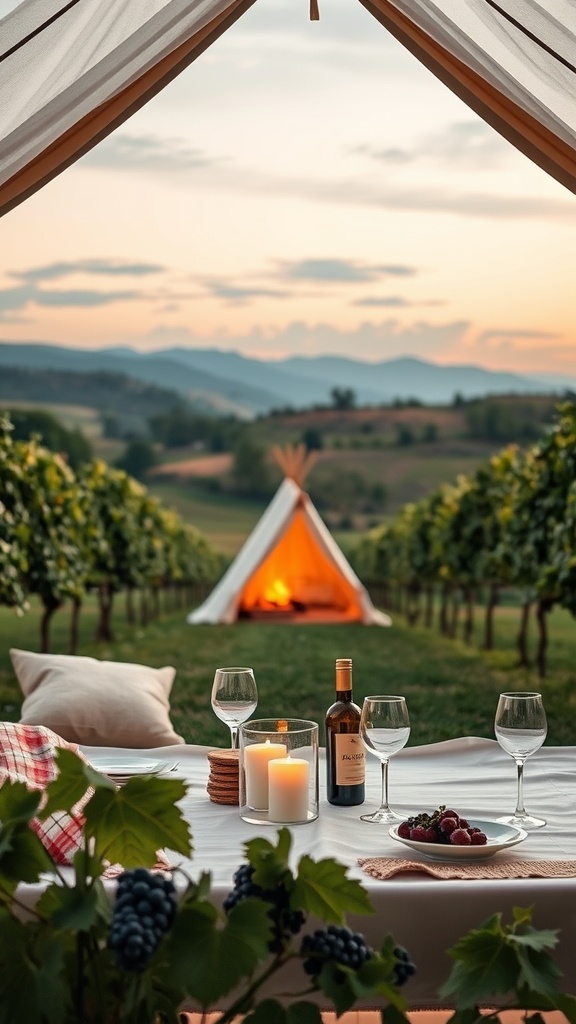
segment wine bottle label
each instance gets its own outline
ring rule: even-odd
[[[336,785],[345,786],[363,784],[365,777],[365,749],[358,734],[348,734],[338,733],[334,735],[335,751]]]

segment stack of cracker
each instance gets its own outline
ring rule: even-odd
[[[210,771],[207,786],[207,791],[211,801],[220,804],[239,805],[239,749],[216,749],[208,752],[208,758],[210,766]]]

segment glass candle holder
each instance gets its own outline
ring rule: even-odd
[[[300,824],[315,820],[318,816],[318,760],[319,726],[312,721],[296,719],[261,719],[243,723],[240,727],[240,771],[239,792],[240,814],[243,820],[256,824]]]

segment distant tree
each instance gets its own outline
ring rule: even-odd
[[[438,429],[437,424],[431,422],[424,425],[422,437],[422,440],[427,443],[435,443],[438,439]]]
[[[39,438],[44,446],[52,452],[61,454],[72,468],[76,470],[84,463],[89,462],[93,457],[93,452],[90,443],[78,429],[68,430],[53,414],[41,409],[18,409],[9,410],[8,414],[13,426],[13,441],[28,441],[34,437]]]
[[[368,487],[366,480],[361,474],[354,470],[347,470],[343,467],[338,469],[328,469],[311,475],[309,483],[309,491],[313,501],[319,509],[343,515],[351,515],[360,510],[366,498]]]
[[[107,439],[121,439],[123,435],[120,419],[116,413],[110,412],[101,412],[100,419],[103,436]]]
[[[233,462],[231,474],[234,490],[239,494],[250,497],[263,498],[269,497],[272,488],[269,469],[265,456],[265,448],[251,440],[246,434],[240,439],[233,452]]]
[[[350,388],[333,387],[330,392],[331,399],[334,407],[339,410],[349,410],[355,407],[356,401],[356,396],[354,390]]]
[[[408,446],[414,443],[414,434],[412,429],[408,424],[402,423],[398,423],[395,425],[396,429],[396,445],[400,447],[403,446]]]
[[[469,436],[478,439],[499,442],[528,442],[539,438],[543,425],[547,425],[552,417],[553,403],[543,405],[530,401],[510,401],[505,398],[488,398],[469,403],[466,408],[465,415]]]
[[[117,468],[124,470],[125,472],[139,480],[143,480],[148,472],[156,463],[156,456],[152,444],[144,439],[140,438],[129,442],[124,452],[118,459],[115,464]]]
[[[460,408],[465,404],[465,400],[461,392],[455,392],[452,400],[452,404],[454,408]]]
[[[148,420],[148,425],[152,438],[168,448],[180,447],[200,442],[211,451],[219,451],[230,450],[242,429],[240,422],[233,417],[219,418],[196,413],[182,405],[173,407],[169,412],[155,415]]]
[[[372,484],[369,491],[369,495],[371,503],[376,506],[377,510],[381,510],[385,504],[387,499],[387,492],[386,488],[382,483],[378,482]]]
[[[321,433],[316,427],[308,427],[303,432],[302,437],[302,441],[309,451],[316,450],[321,450],[323,447],[323,438]]]

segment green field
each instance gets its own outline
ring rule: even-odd
[[[172,716],[176,728],[190,742],[227,745],[227,728],[214,717],[210,705],[210,690],[215,667],[227,664],[250,664],[254,668],[259,688],[258,717],[289,714],[321,722],[333,694],[334,658],[353,657],[356,700],[360,701],[370,692],[397,692],[406,695],[411,715],[413,744],[438,741],[461,735],[493,736],[493,718],[498,695],[504,689],[542,689],[549,718],[548,745],[576,743],[576,632],[574,620],[561,610],[551,614],[550,672],[543,683],[531,671],[515,669],[514,636],[517,624],[517,610],[499,607],[496,620],[496,650],[488,655],[439,636],[435,630],[409,628],[400,617],[390,629],[357,625],[297,625],[244,622],[229,626],[187,626],[183,614],[166,616],[147,628],[128,628],[124,622],[121,601],[116,614],[116,641],[107,645],[94,644],[95,610],[89,601],[81,619],[80,653],[103,659],[176,666],[177,673],[172,695]],[[21,619],[6,609],[0,609],[0,707],[3,720],[18,720],[21,698],[7,652],[11,646],[38,651],[38,612],[35,607]],[[67,653],[68,612],[64,609],[55,617],[52,651]]]
[[[159,481],[155,479],[148,486],[149,491],[158,497],[164,505],[175,508],[183,518],[202,532],[218,550],[230,557],[234,556],[261,516],[265,506],[264,502],[252,502],[223,494],[213,495],[190,484]]]

